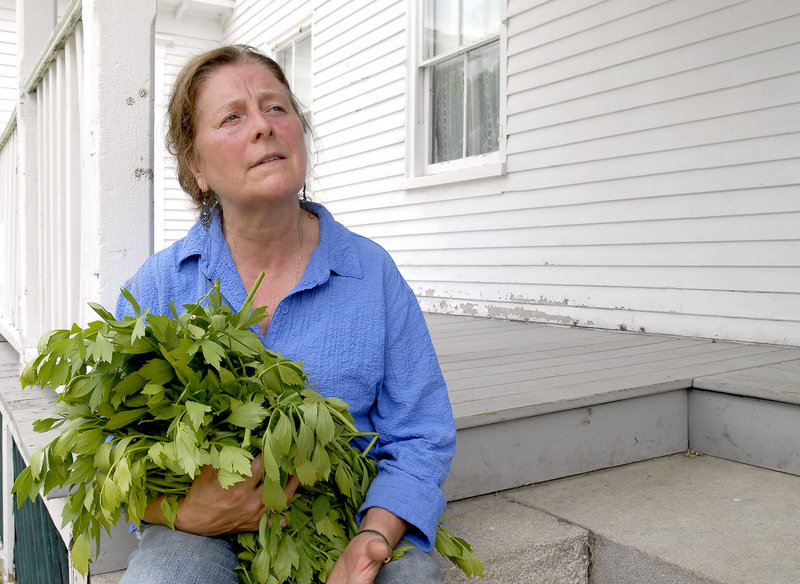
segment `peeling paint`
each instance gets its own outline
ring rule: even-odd
[[[478,316],[478,311],[476,305],[472,303],[465,303],[457,306],[465,315],[474,316]]]
[[[126,104],[129,106],[133,106],[135,103],[135,99],[132,97],[128,97],[126,100]]]
[[[571,325],[573,321],[572,317],[548,314],[542,311],[529,309],[522,307],[506,308],[490,306],[488,309],[488,315],[493,318],[512,320],[539,321],[567,325]]]
[[[148,168],[137,168],[134,172],[135,176],[137,180],[142,180],[140,179],[144,178],[148,179],[153,182],[154,176],[153,170]]]
[[[141,98],[145,98],[148,97],[149,93],[147,89],[143,88],[141,89],[140,89],[138,93]]]
[[[435,290],[430,288],[424,291],[423,295],[431,297],[431,296],[435,296]]]

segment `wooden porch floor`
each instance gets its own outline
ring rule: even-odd
[[[458,429],[464,429],[661,393],[691,388],[694,379],[752,369],[749,375],[763,375],[769,379],[771,369],[760,367],[800,360],[800,347],[748,344],[618,331],[597,330],[449,315],[427,314],[426,318],[448,387]],[[38,436],[26,427],[48,409],[53,397],[37,391],[21,392],[18,379],[18,353],[0,337],[0,397],[22,439],[23,456],[45,443],[46,436]],[[779,399],[800,401],[800,394]]]
[[[576,328],[469,317],[430,314],[426,317],[448,387],[459,429],[567,410],[680,389],[689,389],[697,378],[782,363],[800,359],[800,348],[727,342],[671,336]],[[769,375],[766,369],[760,374]]]

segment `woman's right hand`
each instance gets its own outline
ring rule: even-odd
[[[178,509],[175,525],[176,529],[197,535],[212,536],[258,530],[259,522],[266,509],[262,501],[261,477],[263,472],[260,453],[251,464],[252,475],[245,480],[223,490],[217,479],[217,472],[212,466],[204,466],[199,474],[194,480],[186,496],[178,500]],[[166,524],[160,506],[162,496],[149,504],[143,518],[148,523]],[[293,475],[288,481],[285,490],[288,502],[293,497],[299,483]]]

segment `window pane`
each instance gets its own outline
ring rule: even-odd
[[[431,163],[438,163],[463,157],[463,117],[464,59],[460,57],[434,66],[431,71],[432,156]]]
[[[300,40],[295,44],[294,67],[294,76],[292,89],[304,108],[307,109],[311,107],[311,35]]]
[[[275,56],[276,62],[280,65],[283,70],[285,75],[291,86],[292,78],[293,76],[292,49],[291,45],[287,47],[276,51]]]
[[[471,52],[467,56],[467,148],[466,155],[470,156],[488,153],[499,149],[499,43],[496,42]]]
[[[463,35],[462,44],[467,45],[499,32],[500,20],[499,4],[498,0],[463,0]]]
[[[430,58],[459,47],[459,0],[426,0],[425,20],[426,58]]]

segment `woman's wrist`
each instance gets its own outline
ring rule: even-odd
[[[407,523],[396,515],[387,510],[380,507],[371,507],[366,512],[360,524],[360,531],[374,530],[381,534],[389,547],[391,552],[405,534],[407,527]]]
[[[387,548],[387,553],[386,557],[383,561],[383,564],[387,564],[391,560],[391,556],[394,549],[385,535],[379,531],[374,529],[360,529],[356,536],[366,534],[376,536],[383,541]]]

